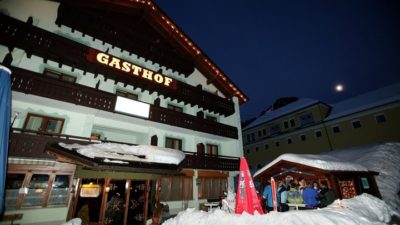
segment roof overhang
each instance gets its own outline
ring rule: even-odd
[[[111,162],[103,162],[103,159],[97,158],[90,158],[86,156],[80,154],[74,149],[70,150],[62,147],[57,143],[52,143],[46,144],[46,152],[47,152],[55,157],[56,161],[62,162],[69,163],[81,166],[83,168],[99,171],[129,172],[145,173],[162,174],[179,174],[180,172],[182,163],[178,165],[171,164],[157,163],[134,162],[132,161],[126,164],[123,164]]]

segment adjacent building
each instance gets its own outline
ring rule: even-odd
[[[286,153],[301,153],[316,154],[333,150],[368,144],[395,141],[400,141],[400,83],[347,99],[335,104],[327,104],[317,100],[308,98],[294,99],[284,104],[274,104],[279,106],[274,108],[272,107],[243,128],[244,154],[253,170],[256,171],[264,166],[280,155]]]
[[[246,96],[210,58],[161,10],[150,0],[55,1],[37,0],[2,0],[0,4],[0,62],[12,71],[12,115],[6,188],[6,215],[19,215],[18,224],[60,224],[70,218],[79,217],[91,224],[145,224],[150,217],[155,198],[168,204],[171,215],[187,207],[198,207],[209,199],[217,199],[229,187],[233,187],[233,179],[239,168],[239,157],[243,156],[239,106],[248,100]],[[84,144],[107,142],[132,145],[143,144],[182,150],[187,156],[180,165],[133,163],[128,166],[120,166],[112,162],[89,160],[78,155],[66,153],[52,146],[59,142]],[[117,195],[121,204],[110,214],[107,208]]]

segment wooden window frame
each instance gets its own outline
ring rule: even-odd
[[[28,113],[28,114],[26,117],[23,127],[23,129],[27,129],[27,127],[29,120],[31,116],[39,117],[43,118],[43,120],[41,124],[40,128],[38,132],[48,133],[45,131],[47,127],[47,122],[50,120],[54,120],[63,122],[61,124],[60,132],[56,133],[51,133],[54,134],[61,134],[62,132],[65,120],[64,118],[51,117],[49,116],[32,113]],[[46,127],[43,126],[46,125]]]
[[[137,101],[138,101],[139,97],[138,94],[133,93],[122,90],[118,90],[117,88],[116,93],[116,95],[119,96],[123,97]]]
[[[192,176],[186,175],[188,176],[162,176],[164,177],[160,178],[160,182],[161,184],[161,179],[167,179],[168,181],[168,186],[166,187],[162,186],[162,189],[165,190],[165,188],[168,192],[167,197],[167,199],[161,199],[164,201],[176,201],[193,200],[193,176]],[[172,188],[173,178],[179,178],[179,188],[180,190],[179,199],[174,199],[173,196]],[[181,190],[183,190],[184,181],[186,180],[190,180],[188,189],[190,190],[189,197],[190,198],[186,199],[184,197],[185,192]]]
[[[218,156],[219,154],[219,150],[218,145],[208,144],[206,144],[206,155],[211,156]],[[209,153],[209,147],[213,148],[214,146],[216,149],[216,154],[211,153],[213,152]]]
[[[213,179],[218,179],[219,181],[219,189],[218,191],[219,195],[223,195],[223,191],[228,191],[222,185],[222,180],[225,180],[225,185],[229,184],[228,183],[228,176],[225,174],[218,174],[214,172],[209,172],[199,171],[199,177],[197,178],[197,182],[199,190],[199,195],[201,192],[202,196],[198,196],[198,199],[215,199],[216,196],[212,196],[208,195],[211,193],[206,192],[205,180],[208,179],[212,180]],[[211,182],[210,183],[210,190],[214,190],[213,184],[215,183]],[[217,198],[221,197],[222,196],[217,196]]]
[[[174,143],[176,142],[174,141],[178,141],[179,144],[178,149],[173,147],[175,147],[175,143],[174,146],[173,145],[172,149],[181,150],[182,150],[182,139],[179,139],[170,137],[166,137],[165,142],[165,147],[168,148],[172,148],[168,146],[167,145],[167,140],[171,140],[173,144]]]

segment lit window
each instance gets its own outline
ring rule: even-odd
[[[61,133],[63,127],[64,121],[64,119],[45,116],[34,114],[29,113],[26,120],[24,125],[24,129],[48,133],[52,133],[57,134]]]
[[[360,128],[361,126],[361,124],[359,120],[355,120],[357,121],[352,121],[352,124],[353,128]]]
[[[381,123],[386,122],[386,118],[384,114],[378,114],[380,115],[376,115],[375,118],[377,122],[377,123]]]
[[[166,139],[165,146],[166,148],[170,148],[180,150],[182,150],[182,140],[178,139],[172,138],[167,137]]]
[[[339,133],[340,132],[340,128],[337,124],[336,126],[332,126],[332,129],[333,133]]]

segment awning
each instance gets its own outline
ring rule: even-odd
[[[77,170],[77,177],[86,177],[82,174],[92,174],[86,176],[92,177],[96,176],[100,177],[104,177],[108,176],[114,178],[122,174],[116,174],[116,172],[132,173],[155,174],[161,175],[180,174],[181,165],[158,163],[152,163],[136,162],[132,161],[124,164],[112,162],[106,162],[102,159],[96,158],[90,158],[86,156],[79,154],[76,150],[72,149],[72,150],[61,147],[58,143],[48,143],[46,146],[46,151],[55,157],[57,161],[69,163],[79,165],[82,171]],[[134,176],[132,175],[126,174],[125,176]],[[95,171],[100,172],[102,173],[95,173]]]

